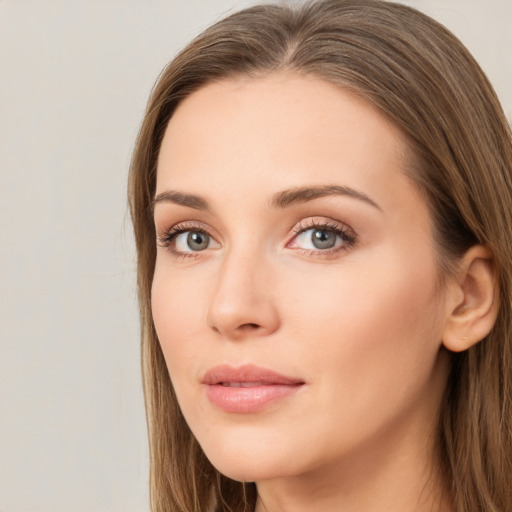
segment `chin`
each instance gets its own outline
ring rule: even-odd
[[[254,482],[279,478],[289,476],[289,467],[287,471],[279,464],[275,465],[270,461],[263,461],[260,463],[257,461],[250,461],[239,456],[238,460],[210,460],[215,468],[223,475],[233,480],[241,482]]]
[[[291,470],[290,462],[293,458],[291,453],[281,453],[274,443],[269,440],[260,439],[258,443],[249,436],[245,439],[229,440],[224,439],[200,444],[207,458],[218,471],[227,477],[240,482],[252,482],[290,476]]]

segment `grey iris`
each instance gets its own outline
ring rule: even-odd
[[[192,231],[188,234],[187,239],[187,244],[190,249],[194,251],[199,251],[203,250],[207,248],[209,244],[209,235],[203,232]]]
[[[331,231],[320,229],[313,231],[311,240],[314,247],[318,249],[328,249],[334,247],[336,243],[336,234]]]

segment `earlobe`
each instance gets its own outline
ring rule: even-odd
[[[456,282],[450,293],[448,304],[448,316],[443,334],[443,343],[446,348],[455,352],[464,351],[480,341],[488,335],[496,321],[499,305],[499,297],[496,272],[491,251],[482,245],[475,245],[468,250],[462,258],[455,278]]]

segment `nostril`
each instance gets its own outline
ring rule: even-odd
[[[247,323],[242,325],[241,328],[251,329],[255,329],[259,328],[259,325],[255,323]]]

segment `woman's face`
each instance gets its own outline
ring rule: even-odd
[[[364,100],[318,79],[282,73],[259,79],[224,81],[208,85],[185,99],[169,122],[159,155],[154,215],[159,244],[151,298],[155,326],[183,414],[209,459],[223,473],[235,479],[254,481],[311,474],[384,458],[388,450],[405,457],[423,456],[434,424],[446,376],[446,362],[440,349],[445,317],[445,289],[439,285],[431,226],[425,200],[405,174],[408,163],[405,140],[399,131]]]

